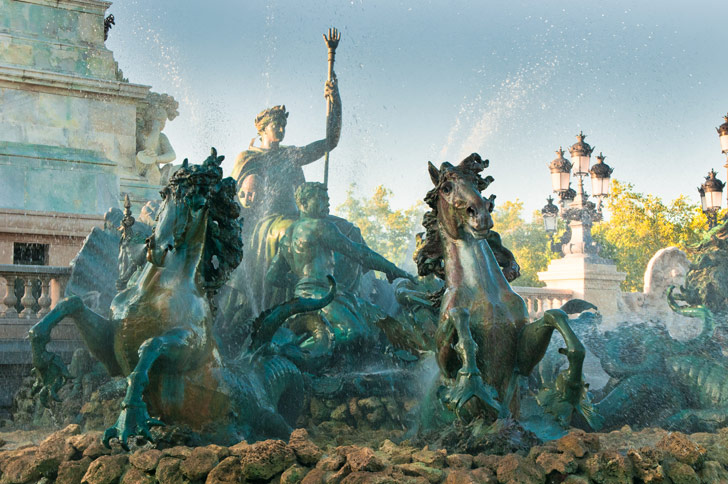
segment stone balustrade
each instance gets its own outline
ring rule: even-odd
[[[512,286],[513,290],[521,296],[526,303],[531,320],[541,317],[545,310],[560,307],[569,300],[573,298],[573,291],[566,289],[556,289],[548,288],[526,287]]]
[[[0,264],[0,304],[0,319],[39,319],[49,312],[62,296],[67,281],[70,275],[70,267],[62,267],[27,265],[18,265]],[[22,281],[24,288],[23,294],[19,301],[15,289],[18,280]],[[34,288],[40,285],[40,294],[36,296]],[[20,301],[20,308],[17,307]]]

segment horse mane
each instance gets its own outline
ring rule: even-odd
[[[230,274],[242,261],[243,253],[241,210],[236,198],[236,181],[230,177],[223,178],[220,164],[225,156],[217,156],[216,149],[212,148],[212,154],[200,165],[189,165],[186,158],[183,165],[170,179],[169,184],[162,190],[163,196],[171,193],[172,196],[186,198],[192,194],[190,188],[203,185],[202,193],[206,193],[209,208],[201,274],[203,278],[203,286],[211,303],[216,293],[228,279]]]
[[[463,159],[456,167],[448,162],[441,163],[438,177],[434,187],[427,192],[424,201],[432,209],[424,214],[422,224],[427,231],[416,235],[416,249],[413,257],[417,265],[418,275],[423,276],[433,274],[444,281],[445,277],[443,257],[443,246],[439,231],[438,214],[437,207],[439,190],[446,181],[454,177],[464,178],[474,184],[479,192],[485,190],[494,180],[492,176],[482,177],[480,173],[489,166],[489,160],[482,160],[479,154],[474,153]]]

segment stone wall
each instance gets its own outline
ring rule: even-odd
[[[104,44],[104,16],[111,3],[98,0],[0,0],[0,104],[2,111],[0,124],[0,263],[12,263],[12,247],[15,242],[49,244],[49,264],[63,266],[69,263],[92,228],[103,224],[103,215],[110,207],[118,206],[123,191],[135,190],[138,184],[145,193],[152,193],[141,177],[135,177],[136,133],[137,105],[146,98],[150,87],[123,82],[112,53]]]

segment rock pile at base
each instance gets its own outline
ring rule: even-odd
[[[714,434],[685,434],[656,429],[633,432],[628,428],[606,434],[586,433],[577,429],[560,439],[533,448],[526,454],[486,455],[453,454],[441,449],[415,448],[406,441],[398,445],[387,439],[375,448],[352,445],[321,448],[310,439],[306,430],[300,429],[293,432],[288,443],[278,440],[268,440],[249,444],[244,441],[229,447],[213,445],[198,447],[176,446],[162,449],[146,447],[125,453],[118,445],[109,450],[100,445],[100,432],[81,433],[78,425],[70,425],[52,434],[39,444],[0,452],[0,484],[52,483],[67,484],[231,484],[235,483],[324,484],[444,483],[449,484],[527,484],[536,483],[599,484],[654,483],[675,484],[728,483],[728,427]]]

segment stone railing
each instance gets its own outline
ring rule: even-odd
[[[532,319],[541,317],[546,309],[558,308],[573,297],[573,291],[566,289],[554,289],[531,287],[525,287],[513,286],[513,290],[521,296],[526,303],[530,318]]]
[[[39,319],[49,312],[62,296],[65,286],[70,274],[70,267],[62,267],[27,265],[16,265],[0,264],[0,319]],[[19,300],[15,289],[18,280],[23,282],[24,290]],[[36,294],[38,287],[41,293]]]
[[[6,410],[11,406],[14,393],[21,385],[24,377],[30,375],[31,355],[28,331],[42,317],[50,311],[62,297],[70,274],[70,267],[37,266],[29,265],[0,265],[0,410]],[[48,344],[48,349],[61,356],[64,361],[69,362],[73,351],[82,345],[80,336],[71,320],[66,320],[57,325],[52,332],[53,340]]]

